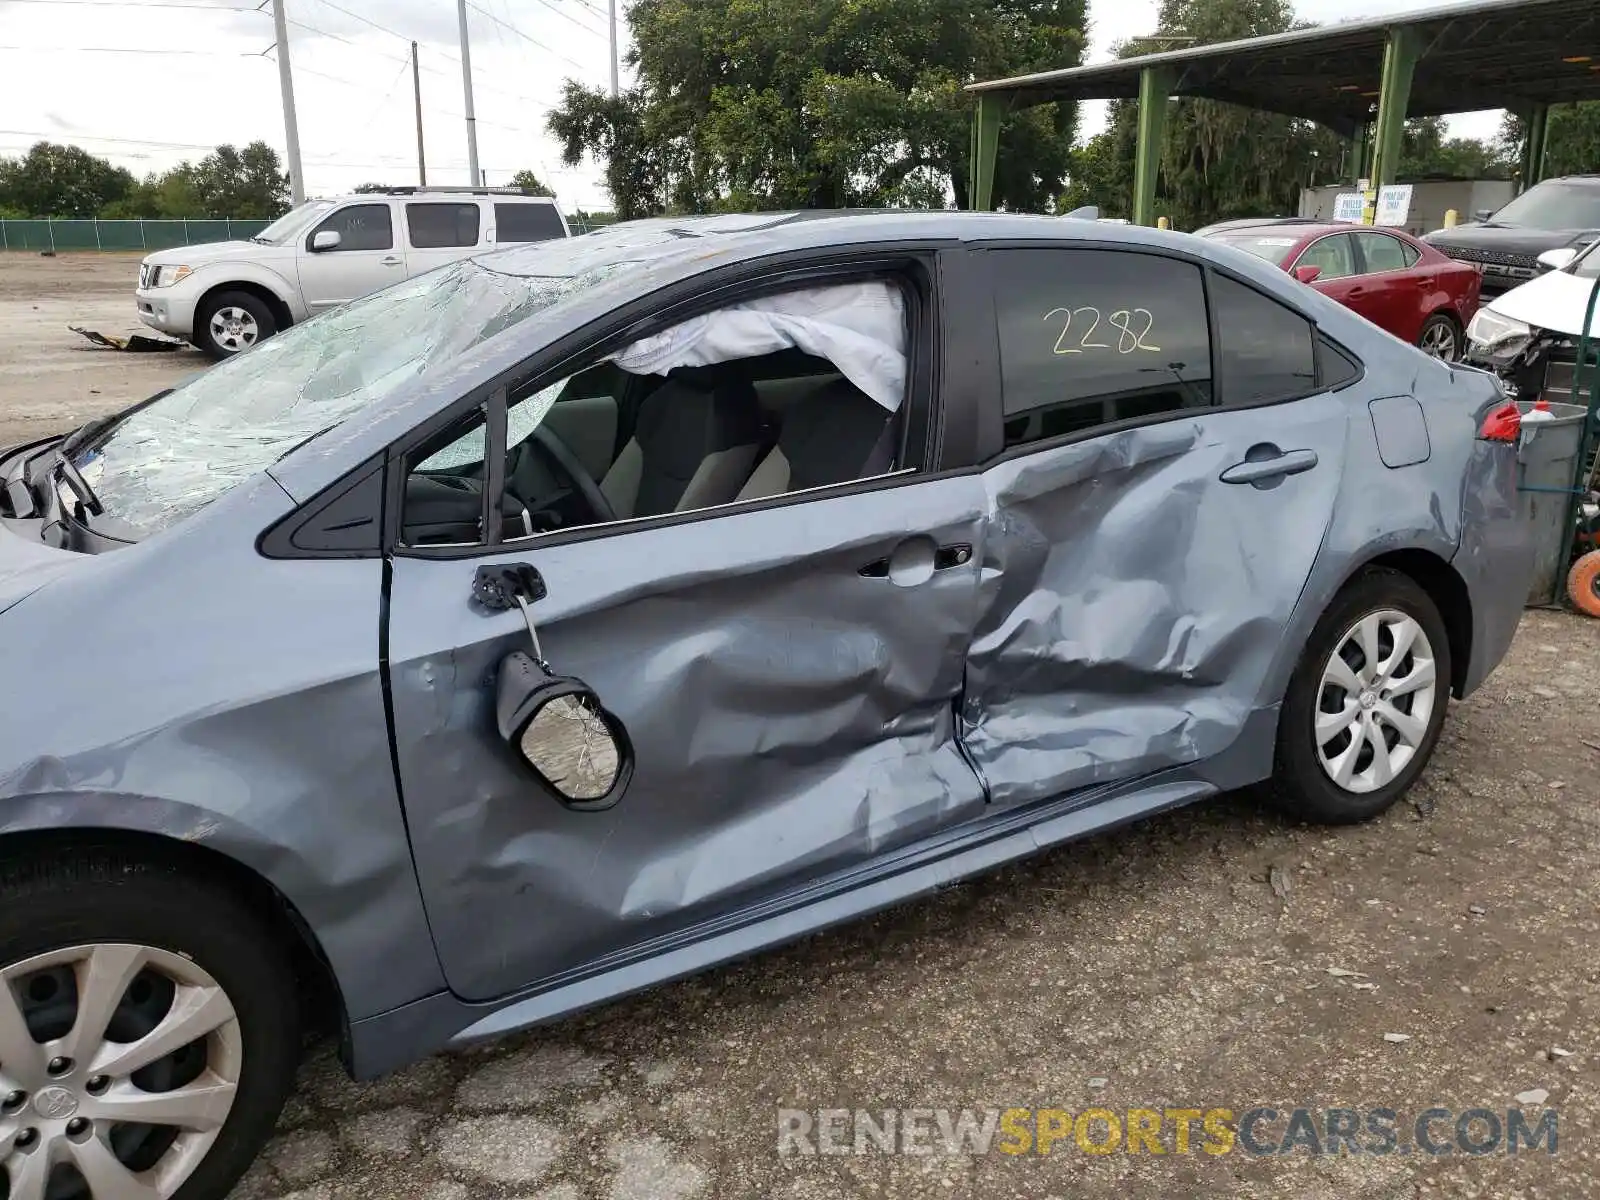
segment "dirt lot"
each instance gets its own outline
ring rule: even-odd
[[[408,1200],[755,1197],[807,1200],[856,1196],[1266,1198],[1597,1197],[1600,1183],[1600,624],[1558,613],[1529,613],[1510,657],[1478,696],[1455,709],[1435,764],[1410,801],[1365,828],[1329,831],[1287,825],[1249,796],[1229,797],[1064,849],[864,923],[473,1053],[438,1057],[371,1086],[349,1084],[324,1048],[310,1059],[277,1139],[237,1193],[252,1200]],[[1047,1108],[1279,1110],[1255,1127],[1257,1143],[1285,1141],[1291,1109],[1396,1109],[1397,1151],[1314,1156],[1303,1141],[1285,1154],[1207,1153],[1198,1120],[1189,1153],[1177,1153],[1170,1120],[1161,1137],[1169,1153],[1085,1154],[1068,1135],[1047,1155],[862,1154],[779,1156],[778,1109]],[[203,364],[196,354],[146,359],[79,349],[67,323],[132,330],[131,260],[0,258],[0,441],[76,422]],[[1476,1107],[1505,1115],[1521,1095],[1532,1126],[1546,1107],[1558,1113],[1558,1148],[1466,1155],[1455,1140],[1454,1116]],[[1450,1113],[1429,1127],[1452,1151],[1436,1158],[1413,1146],[1416,1117],[1434,1106]]]
[[[209,364],[202,354],[188,349],[174,354],[125,354],[97,348],[67,327],[79,326],[117,337],[137,332],[160,336],[140,322],[133,301],[140,256],[119,254],[42,256],[0,252],[0,445],[71,426],[144,397]]]

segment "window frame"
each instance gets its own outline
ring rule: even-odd
[[[406,249],[425,252],[472,249],[484,245],[485,225],[483,205],[476,200],[407,199],[403,202]],[[471,243],[464,244],[453,242],[447,245],[418,245],[415,240],[410,212],[415,208],[439,208],[471,209],[476,213],[475,238]]]
[[[1317,395],[1342,391],[1364,379],[1367,365],[1353,350],[1323,329],[1318,320],[1297,305],[1272,294],[1239,272],[1219,265],[1201,255],[1172,248],[1087,238],[1083,239],[1005,239],[970,243],[975,253],[984,260],[984,293],[988,304],[986,322],[992,334],[993,380],[979,411],[975,466],[982,471],[1001,463],[1099,437],[1177,420],[1204,418],[1215,413],[1236,412],[1298,402]],[[1152,416],[1135,417],[1008,448],[1004,446],[1003,374],[999,360],[997,292],[994,264],[987,251],[1015,249],[1038,250],[1109,250],[1179,261],[1198,267],[1202,274],[1212,360],[1211,383],[1213,397],[1225,396],[1228,383],[1221,355],[1221,340],[1213,313],[1213,280],[1221,276],[1299,316],[1311,327],[1316,380],[1311,390],[1265,402],[1217,403],[1205,409],[1184,408]],[[1343,359],[1356,370],[1340,383],[1327,384],[1329,354]]]
[[[1338,282],[1343,280],[1356,278],[1364,274],[1363,265],[1364,261],[1360,254],[1352,232],[1347,230],[1339,230],[1319,236],[1306,245],[1297,253],[1293,262],[1286,270],[1290,275],[1301,265],[1316,265],[1303,263],[1305,255],[1321,243],[1336,238],[1349,238],[1349,255],[1351,270],[1349,274],[1338,276],[1319,275],[1315,282]]]
[[[1390,275],[1401,273],[1412,269],[1420,259],[1420,252],[1416,252],[1406,241],[1385,231],[1374,228],[1351,231],[1352,242],[1361,268],[1359,275],[1366,276]],[[1400,249],[1402,265],[1398,267],[1375,268],[1370,265],[1367,257],[1366,248],[1361,239],[1364,236],[1379,237],[1395,243]],[[1417,259],[1408,264],[1404,262],[1408,249],[1417,253]]]
[[[940,259],[953,243],[926,241],[838,246],[746,261],[684,280],[624,305],[477,386],[390,445],[386,451],[382,545],[385,556],[431,559],[471,559],[590,540],[920,482],[941,473],[941,296]],[[483,408],[487,424],[486,463],[503,470],[508,395],[536,391],[593,365],[607,354],[694,316],[744,300],[812,285],[887,277],[902,279],[907,301],[908,375],[898,458],[915,451],[923,464],[867,478],[678,513],[623,519],[510,539],[500,538],[499,489],[487,478],[479,522],[484,535],[475,543],[409,546],[401,539],[401,512],[409,453],[476,408]]]
[[[363,200],[338,206],[307,232],[303,240],[303,249],[305,253],[319,256],[328,254],[351,253],[392,253],[396,249],[395,236],[394,206],[389,200]],[[329,250],[317,251],[311,247],[318,232],[322,232],[329,222],[354,209],[366,207],[381,208],[387,213],[389,228],[389,242],[387,246],[377,247],[346,247],[342,245]]]
[[[491,243],[498,246],[531,245],[546,241],[572,236],[570,228],[559,206],[553,199],[495,197],[488,204],[488,237]],[[519,209],[549,210],[554,216],[560,232],[548,238],[506,241],[501,238],[501,207],[508,210]]]

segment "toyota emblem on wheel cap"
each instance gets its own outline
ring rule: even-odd
[[[40,1090],[34,1097],[33,1107],[41,1117],[51,1120],[61,1120],[72,1116],[77,1111],[78,1101],[71,1091],[63,1087],[51,1086]]]

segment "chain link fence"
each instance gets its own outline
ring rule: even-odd
[[[264,220],[200,219],[190,220],[0,219],[0,250],[57,251],[105,250],[112,251],[147,251],[202,243],[250,238],[270,224]]]

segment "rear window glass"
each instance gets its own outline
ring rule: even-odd
[[[558,210],[552,204],[531,204],[495,203],[496,243],[532,242],[564,237],[566,233]]]
[[[1066,435],[1125,420],[1155,417],[1185,408],[1211,405],[1210,337],[1202,275],[1195,265],[1155,255],[1121,251],[1062,249],[992,250],[1002,366],[1002,402],[1007,446]]]
[[[412,247],[420,249],[476,246],[479,239],[480,212],[477,203],[410,203],[406,205],[406,218]]]
[[[1224,403],[1230,405],[1263,404],[1310,394],[1318,387],[1312,326],[1303,316],[1252,288],[1217,274],[1212,281],[1213,322],[1217,327]]]
[[[1373,273],[1405,269],[1414,258],[1408,261],[1407,252],[1410,248],[1396,238],[1380,233],[1362,233],[1355,235],[1360,243],[1367,272]]]

